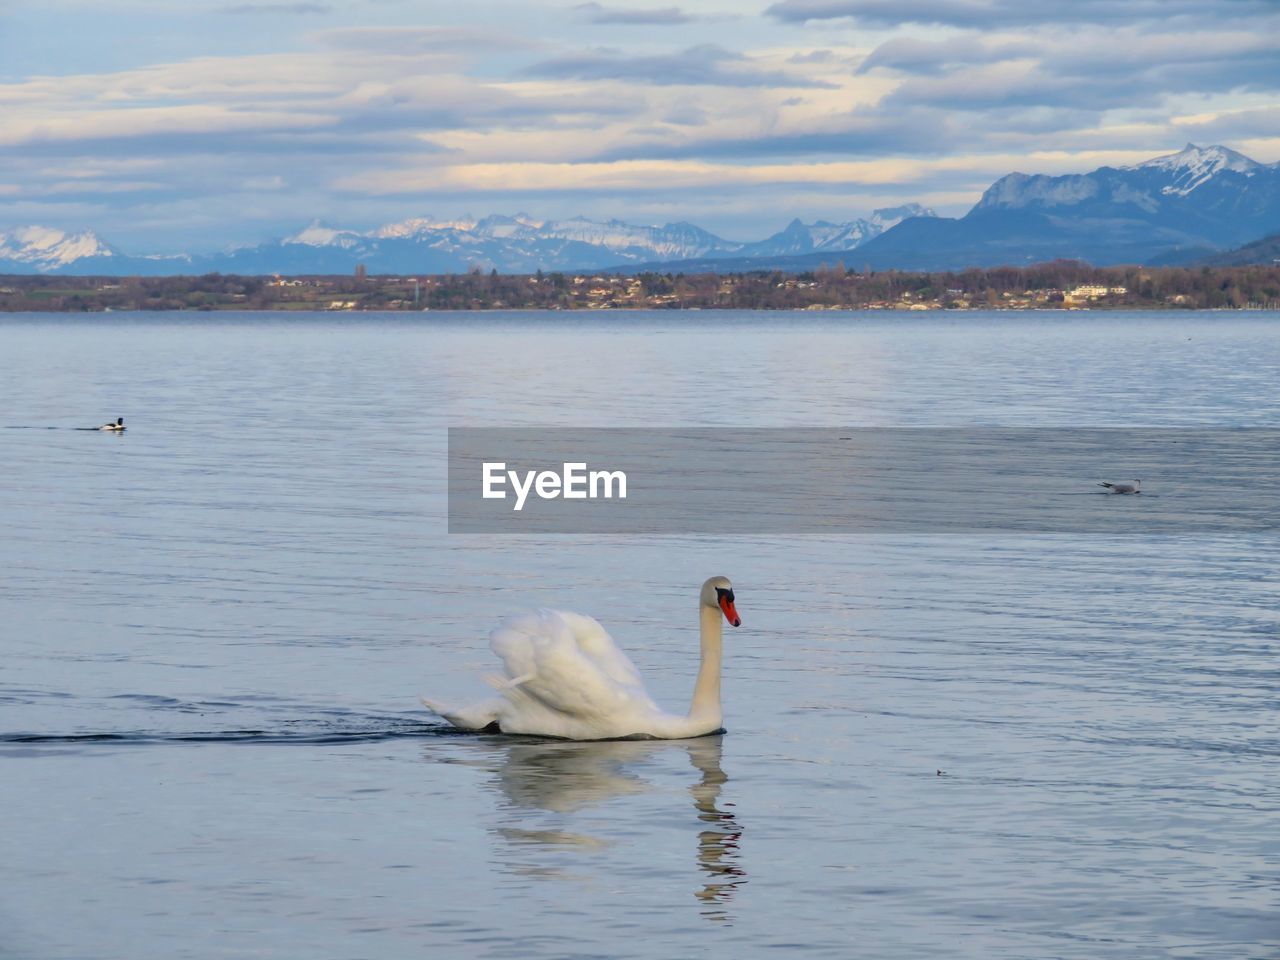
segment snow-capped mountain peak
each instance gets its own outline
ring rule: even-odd
[[[1163,209],[1172,217],[1184,217],[1185,211],[1197,207],[1213,209],[1223,196],[1244,191],[1261,200],[1269,191],[1280,166],[1262,164],[1226,147],[1188,144],[1183,150],[1154,158],[1135,165],[1115,167],[1104,166],[1088,173],[1057,175],[1012,173],[1000,178],[985,191],[974,211],[1010,209],[1094,211],[1092,215],[1105,215],[1116,206],[1123,206],[1140,216],[1153,216]]]
[[[383,225],[370,235],[381,239],[410,237],[433,231],[444,230],[471,231],[476,227],[477,221],[471,217],[443,220],[428,216],[423,216]]]
[[[480,220],[469,230],[479,236],[490,238],[517,238],[531,236],[533,231],[541,229],[545,224],[529,217],[525,214],[517,214],[513,216],[499,215],[494,214]]]
[[[1252,172],[1262,165],[1240,153],[1219,145],[1202,147],[1189,142],[1182,150],[1175,153],[1161,156],[1127,168],[1132,169],[1145,168],[1207,170],[1214,172],[1223,169],[1235,170],[1239,172]]]
[[[673,258],[701,256],[717,250],[736,250],[740,245],[729,242],[688,223],[670,223],[660,226],[631,224],[615,219],[596,221],[580,216],[565,220],[544,222],[536,229],[536,235],[542,239],[572,241],[605,249],[625,258]]]
[[[1180,152],[1155,158],[1140,164],[1122,169],[1164,171],[1173,177],[1173,182],[1161,189],[1163,194],[1185,196],[1222,171],[1232,171],[1251,176],[1263,166],[1240,153],[1218,145],[1202,147],[1189,143]]]
[[[842,223],[819,220],[807,225],[799,219],[794,219],[782,231],[760,242],[743,246],[740,256],[771,256],[803,254],[813,252],[841,252],[853,250],[909,217],[937,217],[935,212],[916,203],[910,203],[897,207],[876,209],[869,218],[860,218]]]
[[[289,244],[300,244],[319,247],[333,245],[337,243],[341,237],[350,235],[350,231],[339,230],[328,226],[318,219],[313,221],[307,227],[297,233],[285,238],[282,242]]]
[[[890,208],[875,209],[869,219],[871,223],[879,225],[881,231],[887,230],[904,220],[914,217],[938,217],[937,213],[933,209],[925,207],[918,203],[913,202]]]
[[[19,263],[29,264],[42,271],[60,268],[81,259],[93,257],[110,257],[115,255],[115,250],[103,242],[91,231],[68,233],[59,229],[33,225],[18,227],[6,232],[0,232],[0,260],[12,260]]]

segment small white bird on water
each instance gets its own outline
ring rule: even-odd
[[[1141,494],[1140,486],[1142,481],[1139,479],[1135,479],[1130,483],[1124,483],[1100,482],[1098,485],[1109,489],[1112,493],[1119,494]]]
[[[726,577],[711,577],[701,587],[699,601],[701,662],[688,715],[672,714],[660,709],[648,694],[637,669],[597,621],[581,614],[548,610],[520,615],[507,620],[490,635],[490,646],[503,662],[506,676],[489,680],[501,695],[468,705],[452,706],[427,697],[420,698],[429,709],[458,728],[582,740],[634,738],[679,739],[702,736],[720,731],[722,720],[721,702],[722,618],[736,628],[741,622],[735,607],[734,589]]]
[[[122,431],[126,430],[122,416],[113,423],[109,422],[99,427],[98,430],[103,431]]]

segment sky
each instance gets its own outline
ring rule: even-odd
[[[1261,162],[1280,162],[1280,4],[1273,0],[779,0],[762,2],[630,0],[584,2],[349,0],[0,0],[0,228],[32,224],[92,230],[127,253],[203,252],[295,233],[313,220],[360,230],[415,216],[454,218],[500,213],[664,223],[686,220],[735,240],[762,239],[793,219],[845,221],[903,202],[920,202],[945,215],[962,215],[993,180],[1009,172],[1066,173],[1143,161],[1191,143],[1229,145]]]

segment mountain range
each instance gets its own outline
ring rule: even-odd
[[[425,216],[388,224],[368,232],[340,229],[316,222],[291,236],[208,255],[130,256],[88,232],[70,234],[44,227],[24,227],[0,234],[0,273],[64,273],[116,275],[170,275],[217,272],[239,274],[344,274],[361,265],[372,274],[465,272],[476,267],[508,273],[599,270],[656,260],[787,255],[817,251],[844,252],[855,248],[910,217],[933,217],[933,212],[915,203],[874,211],[870,217],[839,223],[820,221],[807,225],[796,219],[777,234],[754,243],[732,242],[687,222],[640,227],[617,220],[595,221],[583,218],[544,222],[522,214],[511,216],[494,215],[478,220],[436,220]]]
[[[1038,262],[1053,259],[1078,259],[1097,265],[1136,263],[1153,265],[1185,263],[1253,241],[1280,228],[1280,164],[1263,165],[1222,146],[1200,147],[1189,143],[1182,151],[1128,167],[1102,167],[1087,174],[1059,176],[1009,174],[993,184],[964,218],[906,222],[891,236],[883,236],[862,251],[873,265],[878,262],[910,269],[938,269]]]
[[[947,270],[1073,259],[1098,264],[1272,263],[1275,246],[1255,242],[1280,230],[1280,163],[1262,164],[1226,147],[1188,144],[1183,150],[1137,164],[1059,176],[1011,173],[994,182],[962,218],[943,218],[916,203],[878,210],[869,217],[840,223],[793,221],[778,233],[757,242],[732,242],[687,222],[642,227],[616,220],[538,220],[522,214],[458,220],[409,219],[366,232],[331,227],[317,222],[290,236],[211,255],[127,256],[89,231],[71,234],[39,226],[0,232],[0,273],[64,273],[118,275],[161,275],[217,272],[247,274],[343,274],[362,266],[371,274],[464,272],[476,268],[503,272],[639,270],[729,272],[759,269],[808,270],[823,263],[880,269]]]
[[[1028,264],[1070,258],[1098,265],[1128,264],[1271,263],[1261,247],[1250,242],[1280,229],[1280,163],[1264,165],[1226,147],[1188,145],[1181,151],[1127,167],[1103,167],[1086,174],[1053,176],[1012,173],[996,181],[963,218],[910,218],[859,246],[845,265],[878,269],[943,270]],[[731,272],[754,269],[807,270],[832,261],[831,256],[808,254],[645,264],[646,269]],[[1221,253],[1240,246],[1238,254]]]
[[[1280,233],[1275,233],[1238,248],[1206,257],[1196,262],[1208,266],[1240,266],[1262,264],[1280,264]]]

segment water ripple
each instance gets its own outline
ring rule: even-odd
[[[95,743],[130,744],[217,743],[272,744],[340,744],[371,743],[401,739],[447,736],[465,736],[472,735],[442,724],[407,719],[394,724],[380,719],[371,721],[369,725],[356,727],[320,726],[311,721],[300,721],[295,725],[271,729],[232,729],[197,731],[153,731],[143,730],[60,733],[0,733],[0,744],[91,744]]]

